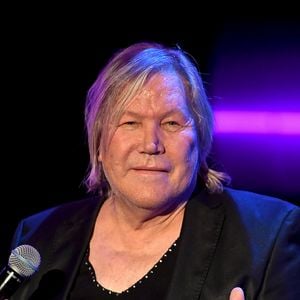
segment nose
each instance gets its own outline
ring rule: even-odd
[[[142,153],[153,155],[156,154],[160,154],[164,152],[164,148],[163,144],[162,137],[159,126],[153,124],[151,125],[145,126],[143,129],[143,135],[139,150]]]

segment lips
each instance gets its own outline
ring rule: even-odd
[[[169,172],[169,168],[163,167],[158,167],[142,166],[136,166],[138,167],[133,167],[132,169],[137,171],[141,171],[158,172]]]

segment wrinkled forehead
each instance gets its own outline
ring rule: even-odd
[[[142,82],[136,82],[128,85],[124,87],[122,93],[120,93],[116,103],[116,107],[115,108],[119,116],[134,102],[139,102],[140,104],[152,102],[158,102],[163,99],[167,99],[170,103],[172,102],[179,104],[180,101],[185,103],[186,97],[186,93],[184,84],[182,79],[176,72],[172,72],[162,72],[156,73],[146,79]]]
[[[137,97],[148,99],[150,100],[158,96],[165,97],[171,97],[184,96],[185,94],[184,86],[180,77],[175,73],[158,73],[153,76],[142,86],[140,91]]]

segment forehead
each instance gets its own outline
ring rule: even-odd
[[[165,106],[169,106],[178,107],[178,108],[187,106],[186,99],[185,89],[183,84],[180,78],[177,74],[173,72],[172,73],[158,73],[152,76],[147,82],[141,89],[138,94],[133,97],[128,106],[128,108],[137,107],[139,108],[146,107],[160,108]]]

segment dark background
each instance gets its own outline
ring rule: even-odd
[[[88,14],[56,9],[41,8],[39,13],[24,11],[19,7],[18,12],[10,7],[8,21],[5,21],[2,39],[2,61],[4,66],[2,80],[2,116],[1,120],[2,142],[2,189],[0,233],[1,237],[0,260],[3,265],[7,259],[9,243],[19,220],[44,208],[81,198],[86,194],[82,183],[88,163],[88,153],[84,130],[83,111],[86,93],[101,68],[115,50],[129,45],[134,42],[147,40],[161,42],[171,45],[178,45],[194,56],[206,82],[208,95],[213,98],[212,78],[219,51],[220,41],[226,32],[241,32],[245,29],[245,34],[258,35],[267,28],[266,34],[279,30],[284,35],[288,33],[297,41],[300,35],[299,16],[279,14],[269,15],[249,14],[232,15],[226,14],[220,17],[215,14],[206,17],[203,11],[190,25],[177,16],[155,28],[157,15],[152,15],[150,19],[136,20],[132,16],[130,25],[126,19],[116,23],[117,16],[104,22],[105,10],[99,10],[99,15],[90,20]],[[291,192],[261,185],[256,187],[245,175],[245,179],[233,180],[233,186],[284,198],[290,202],[299,203],[300,190]],[[219,162],[216,149],[212,160]],[[229,167],[225,167],[225,171],[231,171]],[[219,165],[224,167],[225,161]],[[264,43],[263,37],[259,42]]]

